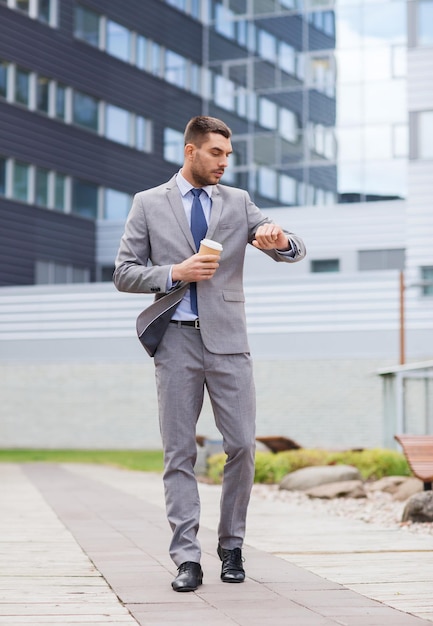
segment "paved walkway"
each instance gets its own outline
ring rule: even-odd
[[[433,619],[433,539],[429,536],[416,536],[402,530],[389,530],[342,518],[319,519],[296,506],[252,497],[245,550],[247,581],[241,585],[226,585],[219,580],[220,563],[215,553],[219,487],[201,484],[203,514],[200,534],[203,550],[204,584],[194,593],[181,594],[172,592],[170,584],[176,570],[167,554],[169,528],[165,518],[161,476],[96,466],[35,464],[25,465],[0,464],[0,625],[63,626],[131,626],[144,625],[253,626],[270,622],[274,626],[431,626]]]

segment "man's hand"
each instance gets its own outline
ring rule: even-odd
[[[183,261],[182,263],[173,265],[172,272],[172,281],[198,282],[211,279],[219,266],[220,256],[214,254],[206,255],[197,253]]]
[[[284,232],[281,227],[275,224],[264,224],[259,226],[255,234],[255,239],[251,242],[255,247],[262,250],[275,249],[283,251],[290,250],[291,246],[287,236]]]

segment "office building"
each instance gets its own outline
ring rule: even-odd
[[[432,110],[416,111],[409,121],[407,68],[408,48],[430,48],[433,38],[432,0],[385,0],[375,2],[310,0],[303,7],[298,0],[131,0],[125,3],[97,0],[0,0],[0,216],[2,227],[0,285],[76,282],[106,280],[111,276],[113,245],[129,209],[132,194],[167,179],[182,161],[183,145],[182,131],[188,118],[198,113],[220,116],[233,128],[234,155],[224,181],[246,188],[260,207],[331,206],[335,204],[406,199],[408,195],[408,158],[431,158]],[[403,267],[404,249],[390,252],[378,267]],[[339,271],[338,257],[331,259],[316,259],[311,271]]]

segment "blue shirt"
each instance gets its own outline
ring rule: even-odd
[[[187,220],[189,225],[191,224],[191,212],[193,199],[194,197],[191,191],[194,187],[182,175],[180,170],[176,177],[176,182],[181,193],[181,197]],[[172,317],[173,320],[193,320],[197,318],[196,314],[191,310],[190,294],[190,290],[188,289]],[[200,200],[202,205],[206,221],[209,224],[212,205],[212,198],[211,200],[213,185],[202,187],[203,192],[200,196]],[[173,285],[172,278],[172,269],[171,267],[167,286],[167,290],[171,289]]]

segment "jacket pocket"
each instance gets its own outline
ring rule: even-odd
[[[245,302],[245,297],[243,291],[228,290],[224,290],[223,293],[223,297],[225,301],[230,302]]]

